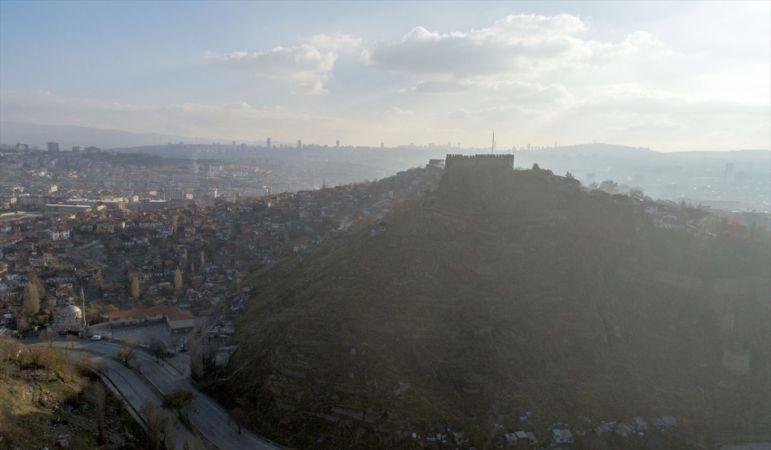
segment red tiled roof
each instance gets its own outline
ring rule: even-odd
[[[176,306],[154,306],[156,307],[140,308],[135,308],[127,310],[112,311],[108,313],[109,320],[115,320],[128,318],[141,319],[148,317],[165,316],[172,320],[192,319],[193,317],[192,312],[182,310]]]
[[[172,321],[189,320],[194,318],[192,312],[174,307],[178,310],[171,314],[167,314],[167,320]]]

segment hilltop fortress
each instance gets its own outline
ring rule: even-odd
[[[445,161],[445,170],[449,172],[461,169],[480,171],[513,171],[514,159],[514,154],[479,154],[475,155],[447,154]]]

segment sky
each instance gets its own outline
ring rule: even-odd
[[[487,147],[494,129],[498,147],[604,142],[666,151],[771,149],[771,2],[381,2],[49,2],[0,1],[0,117],[2,121],[79,126],[227,140],[290,142],[297,141],[359,145],[444,144]]]

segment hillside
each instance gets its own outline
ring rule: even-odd
[[[381,223],[364,223],[346,237],[328,242],[309,255],[254,275],[258,289],[239,325],[236,340],[240,346],[216,390],[229,405],[250,411],[248,420],[255,429],[287,444],[303,448],[419,448],[428,443],[424,437],[451,430],[464,433],[463,446],[496,447],[506,432],[519,429],[535,432],[541,442],[549,442],[548,425],[567,422],[579,440],[595,448],[614,448],[591,431],[602,422],[671,415],[679,419],[677,438],[699,446],[765,435],[771,423],[768,358],[768,236],[715,221],[696,209],[673,212],[689,229],[658,229],[642,202],[629,197],[582,190],[576,181],[541,170],[503,171],[461,168],[445,173],[437,189],[412,204],[402,205]],[[651,440],[648,448],[668,448],[675,444]]]
[[[0,448],[21,450],[47,448],[102,449],[142,449],[147,447],[144,431],[134,421],[119,401],[102,386],[100,381],[82,370],[81,361],[71,354],[66,356],[50,348],[25,346],[14,339],[0,337]],[[103,417],[104,437],[100,440],[99,417]]]

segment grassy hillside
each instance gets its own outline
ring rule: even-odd
[[[437,190],[415,203],[402,206],[382,223],[366,223],[343,239],[331,241],[304,259],[295,259],[255,276],[259,291],[239,325],[236,341],[240,345],[218,390],[234,405],[249,410],[253,427],[279,440],[300,447],[411,447],[421,445],[411,437],[450,429],[464,432],[471,446],[493,447],[506,429],[544,430],[553,422],[625,420],[634,416],[674,415],[680,419],[680,432],[694,443],[707,446],[739,437],[762,436],[770,427],[768,372],[768,240],[711,220],[698,210],[679,210],[680,220],[699,225],[695,231],[657,229],[638,200],[582,190],[577,182],[541,170],[488,173],[462,170],[446,174]],[[519,419],[528,410],[534,417],[525,425]]]
[[[123,408],[119,401],[103,388],[98,380],[91,378],[78,358],[69,358],[54,350],[40,347],[28,347],[15,340],[2,338],[0,342],[0,448],[25,449],[56,448],[62,446],[75,449],[146,449],[144,433]],[[104,417],[104,437],[99,437],[98,416]]]

